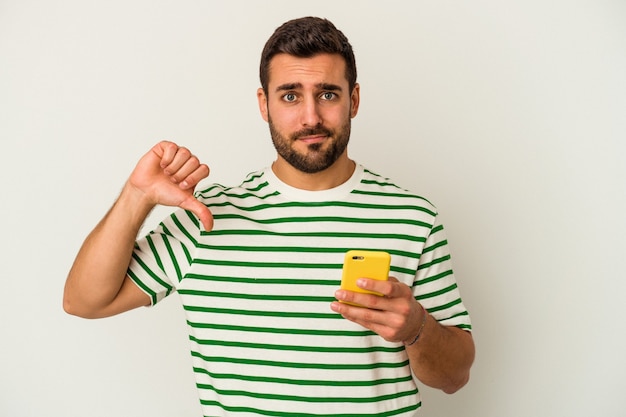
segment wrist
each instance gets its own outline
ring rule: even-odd
[[[123,213],[125,213],[132,222],[142,224],[143,222],[157,204],[149,199],[147,195],[142,191],[138,189],[128,182],[124,186],[115,204]]]
[[[416,335],[402,342],[407,347],[416,344],[422,335],[427,320],[428,314],[426,310],[423,306],[422,304],[418,303],[422,311],[422,320],[420,326],[417,331]]]

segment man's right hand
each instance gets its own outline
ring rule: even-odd
[[[207,231],[213,227],[213,217],[209,209],[194,197],[193,190],[200,181],[208,176],[209,169],[187,150],[171,142],[161,142],[156,145],[140,160],[113,206],[85,240],[76,258],[66,281],[64,296],[64,308],[66,312],[82,317],[95,318],[111,316],[131,309],[150,304],[150,298],[130,278],[127,273],[137,235],[150,210],[157,204],[180,207],[194,213],[200,220]]]
[[[128,180],[127,186],[138,192],[141,197],[147,204],[153,205],[177,206],[190,211],[198,217],[207,232],[213,228],[213,217],[208,208],[194,197],[193,192],[198,183],[209,175],[209,167],[205,164],[201,164],[198,159],[187,149],[172,142],[162,141],[154,146],[148,153],[141,158]]]

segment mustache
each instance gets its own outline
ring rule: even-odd
[[[315,126],[317,127],[303,129],[292,134],[291,139],[295,140],[305,136],[313,136],[318,135],[331,136],[333,135],[333,131],[322,126]]]

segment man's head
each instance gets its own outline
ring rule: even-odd
[[[360,89],[356,79],[356,72],[352,50],[345,36],[329,21],[318,18],[304,18],[290,21],[279,27],[266,44],[261,58],[261,77],[262,87],[258,89],[257,95],[262,116],[269,124],[272,140],[279,156],[273,169],[286,168],[309,174],[320,173],[332,167],[336,169],[352,166],[347,156],[347,147],[350,135],[351,119],[356,116],[359,105]]]
[[[335,27],[333,23],[325,19],[314,17],[306,17],[288,21],[279,27],[267,41],[261,55],[260,70],[260,79],[262,87],[267,95],[269,81],[270,63],[273,57],[282,53],[302,58],[308,58],[322,53],[339,55],[345,60],[345,75],[351,92],[356,84],[357,74],[355,59],[352,47],[344,34]]]

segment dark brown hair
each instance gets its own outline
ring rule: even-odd
[[[284,53],[298,57],[307,58],[323,53],[338,54],[344,58],[346,65],[345,74],[351,93],[356,83],[357,74],[355,58],[352,47],[344,34],[333,25],[329,20],[315,17],[305,17],[291,20],[278,27],[266,43],[261,55],[260,70],[260,79],[262,87],[267,95],[268,91],[269,75],[269,67],[271,59],[277,54]]]

